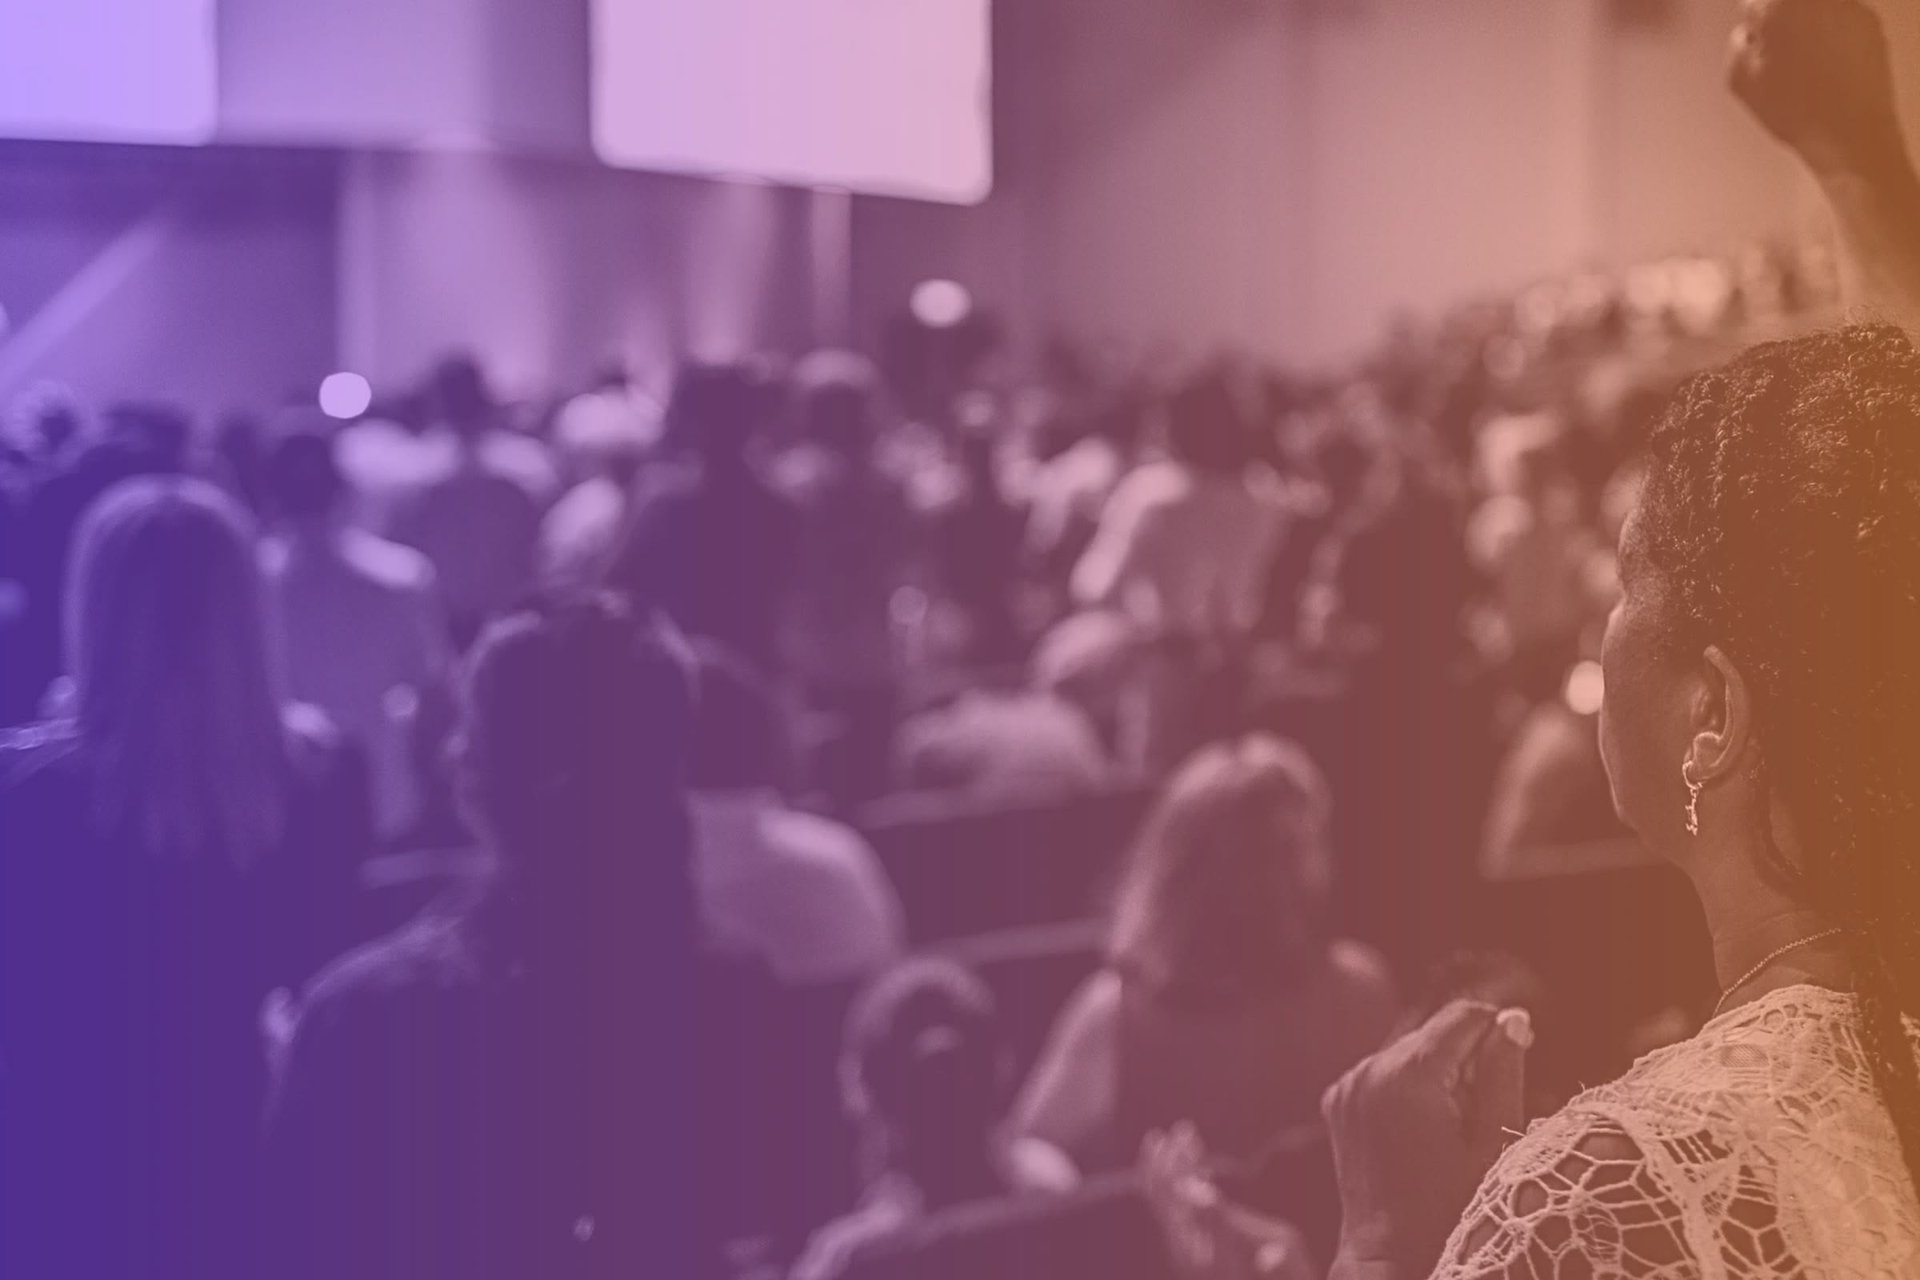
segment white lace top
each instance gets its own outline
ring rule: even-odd
[[[1869,1277],[1920,1277],[1920,1211],[1890,1117],[1880,1103],[1858,1032],[1854,997],[1802,984],[1779,989],[1709,1022],[1695,1038],[1644,1057],[1616,1082],[1583,1093],[1555,1115],[1535,1122],[1491,1170],[1443,1254],[1433,1280],[1599,1280],[1865,1280]]]

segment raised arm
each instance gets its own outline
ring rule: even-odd
[[[1878,15],[1861,0],[1747,0],[1742,22],[1734,34],[1730,76],[1733,89],[1763,126],[1802,158],[1828,198],[1840,237],[1849,307],[1899,325],[1920,338],[1920,178],[1907,151],[1898,117],[1890,46]]]

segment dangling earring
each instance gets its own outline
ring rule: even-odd
[[[1704,786],[1694,775],[1694,764],[1690,759],[1683,763],[1683,779],[1689,792],[1686,813],[1686,829],[1690,836],[1698,836],[1700,831],[1698,809],[1698,802]]]

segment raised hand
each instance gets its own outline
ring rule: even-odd
[[[1746,0],[1742,20],[1733,37],[1729,76],[1733,90],[1767,130],[1796,151],[1817,173],[1847,171],[1875,175],[1906,165],[1897,111],[1892,63],[1886,34],[1876,13],[1860,0]]]

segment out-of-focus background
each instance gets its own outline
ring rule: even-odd
[[[1203,353],[1229,348],[1307,370],[1363,355],[1393,324],[1585,268],[1621,269],[1676,253],[1722,254],[1819,226],[1790,159],[1755,131],[1720,87],[1730,3],[1500,3],[1053,0],[991,9],[981,0],[672,6],[461,0],[299,6],[271,0],[90,1],[11,13],[0,116],[10,137],[215,145],[140,151],[10,144],[1,296],[14,330],[4,389],[42,378],[118,378],[99,392],[189,396],[198,409],[281,395],[342,367],[392,387],[454,343],[474,347],[514,395],[546,394],[618,353],[659,379],[686,347],[783,349],[877,335],[919,279],[954,277],[1000,317],[1019,351],[1056,337]],[[142,298],[173,283],[193,288],[202,327],[167,344],[141,328]],[[847,205],[783,189],[615,170],[656,167],[828,181],[860,192]],[[816,43],[749,38],[725,60],[718,38],[798,9],[822,32]],[[889,66],[891,23],[929,33],[909,75],[847,76],[845,63]],[[212,368],[191,353],[219,346],[250,355]],[[264,324],[261,293],[288,299]],[[62,323],[33,320],[57,296]],[[1911,13],[1887,16],[1908,40]]]
[[[696,1112],[720,1174],[707,1260],[742,1276],[1168,1274],[1127,1172],[1145,1133],[1192,1118],[1241,1203],[1299,1226],[1323,1264],[1334,1227],[1318,1093],[1405,1019],[1460,991],[1535,1008],[1537,1111],[1697,1026],[1712,984],[1691,896],[1617,824],[1595,740],[1601,631],[1618,590],[1613,548],[1637,486],[1636,445],[1678,383],[1746,345],[1842,319],[1837,253],[1819,192],[1725,89],[1730,0],[49,0],[0,11],[0,721],[30,757],[101,705],[74,619],[140,593],[83,569],[99,498],[134,476],[194,476],[260,570],[256,660],[352,762],[328,808],[339,899],[295,911],[326,943],[270,987],[269,1053],[286,1053],[323,957],[370,941],[482,883],[511,842],[475,818],[474,701],[460,675],[477,637],[532,596],[609,591],[699,652],[686,770],[648,779],[692,806],[687,858],[701,955],[751,972],[711,1002],[726,1031]],[[1883,2],[1911,134],[1920,124],[1920,13]],[[186,589],[147,617],[196,644],[238,624]],[[114,685],[160,724],[227,696]]]

